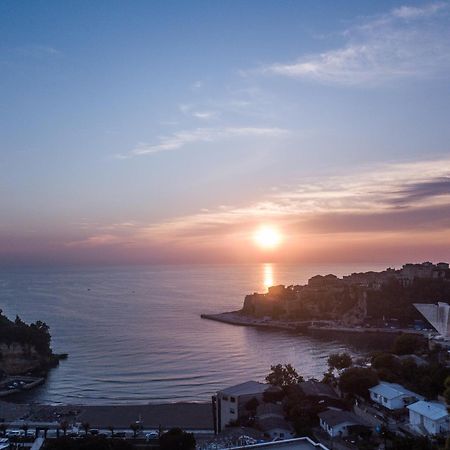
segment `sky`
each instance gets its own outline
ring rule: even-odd
[[[450,1],[339,1],[329,0],[163,1],[0,1],[0,263],[133,264],[137,263],[366,262],[448,261],[450,254]],[[276,231],[282,239],[273,249],[255,244],[254,232],[264,225]]]

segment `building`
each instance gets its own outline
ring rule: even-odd
[[[407,406],[409,413],[409,423],[412,429],[421,434],[426,435],[430,435],[447,434],[450,430],[450,418],[445,404],[437,402],[419,401]]]
[[[299,387],[303,394],[307,397],[312,398],[317,400],[334,399],[340,399],[336,392],[329,384],[323,383],[313,380],[307,380],[299,383]]]
[[[362,420],[352,412],[332,409],[329,409],[318,414],[320,421],[320,427],[331,437],[345,437],[352,433],[353,430],[369,429],[368,424]]]
[[[314,442],[310,438],[306,437],[298,438],[275,442],[270,442],[251,445],[246,445],[244,449],[248,450],[252,449],[257,450],[330,450],[322,444]],[[223,450],[238,450],[242,449],[242,447],[234,447]]]
[[[390,410],[396,410],[404,408],[408,405],[424,399],[424,397],[409,390],[398,384],[385,382],[383,381],[377,385],[369,389],[371,400],[376,403]]]
[[[263,394],[270,386],[266,384],[254,381],[249,381],[225,389],[218,392],[212,399],[213,403],[214,421],[214,427],[215,433],[220,433],[226,426],[235,422],[248,413],[245,406],[248,401],[255,398],[260,402],[262,401]]]
[[[290,424],[282,417],[268,417],[264,418],[258,418],[257,423],[259,429],[263,432],[265,437],[272,439],[290,439],[294,437],[294,432]]]
[[[437,304],[413,304],[416,308],[425,318],[437,331],[442,337],[446,338],[450,338],[450,326],[449,319],[450,305],[442,302],[438,302]]]

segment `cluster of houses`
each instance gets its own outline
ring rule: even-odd
[[[383,381],[369,389],[371,402],[357,403],[351,411],[345,408],[341,398],[332,386],[313,380],[298,383],[298,388],[302,393],[305,402],[313,401],[322,407],[317,416],[321,432],[329,439],[358,435],[371,434],[380,430],[383,425],[389,428],[394,422],[396,430],[400,429],[416,436],[450,435],[450,417],[445,403],[436,401],[427,401],[424,397],[397,384]],[[219,433],[229,426],[238,425],[240,420],[249,414],[249,401],[253,401],[257,406],[254,412],[254,427],[261,431],[267,439],[278,440],[286,440],[293,439],[295,434],[291,425],[288,421],[281,402],[264,402],[265,393],[279,389],[272,386],[254,381],[250,381],[219,391],[213,398],[214,422],[215,432]]]

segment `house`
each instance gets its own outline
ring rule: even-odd
[[[377,385],[369,389],[371,400],[380,405],[390,410],[396,410],[404,408],[408,405],[424,399],[424,397],[409,390],[398,384],[385,382],[383,381]]]
[[[219,392],[212,398],[214,418],[214,429],[216,434],[221,432],[226,426],[235,422],[248,413],[245,406],[248,401],[255,398],[260,402],[262,401],[263,393],[268,389],[269,385],[254,381],[249,381],[225,389]]]
[[[318,414],[321,428],[331,437],[344,437],[349,435],[354,430],[360,429],[362,428],[369,429],[368,425],[352,412],[333,409],[329,409]]]
[[[335,390],[328,384],[323,383],[313,380],[304,381],[299,383],[299,387],[303,394],[307,397],[315,398],[319,400],[328,398],[337,399],[339,398]]]
[[[294,437],[294,432],[290,424],[282,417],[267,417],[263,418],[258,418],[257,424],[259,429],[263,432],[266,437],[273,439],[290,439]]]
[[[263,403],[259,405],[258,406],[256,410],[256,417],[259,419],[264,419],[270,417],[275,417],[284,418],[285,414],[283,408],[281,404],[269,403]]]
[[[445,404],[438,402],[419,401],[407,406],[409,413],[409,423],[412,429],[424,435],[432,435],[445,434],[450,431],[450,417]]]
[[[302,437],[281,441],[261,443],[252,445],[246,445],[245,448],[247,450],[330,450],[322,444],[314,442],[314,441],[307,437]],[[242,447],[231,447],[223,450],[238,450],[242,449]]]

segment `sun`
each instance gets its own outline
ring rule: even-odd
[[[255,231],[254,236],[254,240],[256,244],[260,247],[264,249],[273,249],[279,246],[282,240],[282,236],[280,232],[276,228],[269,226],[263,226]]]

